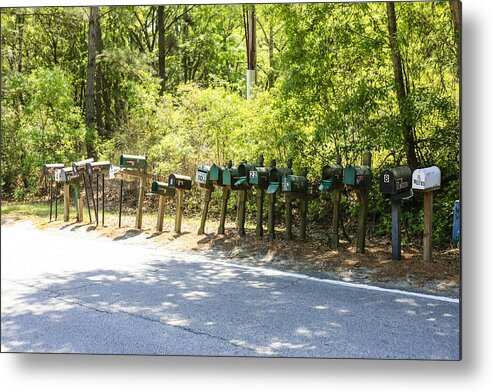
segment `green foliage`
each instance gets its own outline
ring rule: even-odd
[[[159,32],[157,26],[157,6],[100,7],[100,21],[103,46],[97,54],[97,109],[101,122],[96,129],[85,130],[85,95],[89,9],[78,7],[64,8],[2,9],[2,194],[22,201],[40,192],[41,164],[48,162],[69,162],[86,157],[86,144],[94,145],[99,158],[116,162],[121,153],[147,154],[154,173],[165,179],[171,171],[193,176],[198,164],[225,164],[230,159],[236,164],[245,159],[253,163],[263,153],[266,165],[274,158],[281,167],[291,157],[295,174],[307,167],[309,180],[316,188],[323,165],[334,162],[339,153],[344,166],[360,162],[362,151],[372,151],[374,183],[370,197],[369,236],[390,236],[390,206],[378,193],[378,179],[382,169],[407,163],[402,128],[403,116],[409,117],[420,167],[436,165],[442,169],[443,188],[436,193],[434,209],[434,244],[449,245],[454,201],[459,198],[459,111],[458,46],[448,2],[396,2],[397,42],[401,56],[407,97],[402,114],[397,101],[385,3],[256,4],[257,26],[257,85],[251,98],[245,99],[246,55],[242,5],[194,5],[164,6],[165,74],[163,91],[159,71]],[[418,195],[403,204],[403,236],[406,243],[420,243],[422,234],[422,198]],[[309,220],[325,227],[329,226],[331,195],[323,195],[309,204]],[[348,235],[354,235],[358,206],[354,192],[346,192],[342,199],[342,216]],[[194,191],[187,201],[190,214],[200,209],[201,191]],[[252,217],[255,212],[255,200],[250,196],[246,210]],[[230,202],[233,209],[236,200],[234,194]]]

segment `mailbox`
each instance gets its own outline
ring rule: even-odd
[[[282,192],[287,192],[308,193],[308,179],[304,176],[290,175],[288,174],[283,176],[282,181]]]
[[[342,187],[343,183],[343,169],[341,165],[337,164],[332,164],[326,165],[322,168],[322,178],[319,187],[319,191],[327,192],[334,188],[338,188]]]
[[[210,166],[209,171],[209,178],[211,182],[215,185],[217,185],[222,186],[222,182],[223,172],[224,168],[215,164],[214,164]]]
[[[145,156],[138,156],[134,155],[122,154],[120,157],[120,167],[126,169],[144,171],[147,167],[147,160]]]
[[[236,177],[231,180],[235,180],[234,185],[237,189],[243,189],[241,190],[247,189],[251,186],[248,181],[249,177],[250,170],[252,169],[252,166],[245,161],[243,161],[243,162],[239,164],[237,168],[237,172],[234,174],[238,177]]]
[[[368,188],[371,186],[372,176],[371,167],[364,165],[359,166],[349,166],[345,168],[344,173],[344,183],[350,187],[361,188]]]
[[[195,177],[195,181],[203,188],[207,188],[211,189],[213,185],[213,184],[210,178],[210,167],[205,165],[199,165],[197,169]]]
[[[58,169],[62,169],[64,166],[64,164],[44,164],[43,167],[43,172],[45,176],[54,176],[56,172]]]
[[[441,174],[440,169],[436,166],[432,166],[427,168],[417,169],[413,172],[412,177],[412,188],[418,190],[429,190],[439,188],[441,184]]]
[[[267,194],[272,194],[276,192],[278,190],[282,180],[283,176],[292,174],[292,170],[289,168],[280,168],[272,167],[269,171],[269,185],[267,190]]]
[[[172,187],[179,189],[191,190],[192,186],[192,181],[191,177],[172,173],[172,174],[169,175],[168,182],[169,186]]]
[[[58,169],[55,173],[55,181],[60,182],[66,183],[79,178],[79,175],[72,169],[74,168],[66,167],[68,168],[64,168]]]
[[[72,164],[73,171],[77,174],[88,171],[87,170],[87,164],[90,163],[94,162],[94,158],[90,158],[85,160],[74,162]]]
[[[256,188],[262,189],[264,190],[268,188],[269,182],[269,168],[262,166],[255,166],[250,169],[248,183]]]
[[[102,161],[98,162],[89,162],[85,165],[87,165],[87,171],[90,176],[94,174],[108,173],[110,170],[111,166],[111,162],[109,161]]]
[[[158,195],[163,196],[170,197],[174,197],[176,192],[176,188],[171,186],[167,183],[154,181],[151,186],[151,192]]]
[[[411,185],[412,173],[410,168],[406,166],[401,166],[385,170],[381,173],[380,178],[380,190],[384,197],[388,198],[390,197],[395,198],[399,198],[408,197],[412,195]]]

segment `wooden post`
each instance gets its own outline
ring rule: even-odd
[[[76,216],[77,222],[82,222],[83,220],[83,202],[80,190],[80,187],[78,183],[74,183],[73,186],[74,191],[74,195],[76,211]]]
[[[69,207],[70,198],[70,194],[69,192],[70,188],[69,183],[65,182],[64,185],[64,222],[68,222],[69,220],[69,211],[70,205]]]
[[[183,203],[184,189],[177,189],[177,203],[176,207],[175,228],[175,233],[181,233],[182,215],[182,207]]]
[[[158,212],[158,216],[157,220],[156,231],[161,232],[163,229],[164,213],[165,197],[161,195],[159,197]]]
[[[146,177],[142,176],[139,181],[139,195],[137,212],[136,217],[136,221],[135,225],[136,229],[141,229],[142,227],[142,214],[143,208],[144,194]]]
[[[396,200],[392,199],[391,202],[392,209],[391,213],[392,227],[392,260],[401,260],[401,205],[400,200],[396,199]]]
[[[338,187],[333,190],[333,215],[332,224],[331,247],[333,249],[337,249],[339,244],[339,237],[338,233],[339,229],[340,209],[341,193],[341,188]]]
[[[98,225],[99,209],[99,173],[97,173],[96,176],[96,207],[95,205],[96,221]]]
[[[306,240],[307,234],[307,218],[308,202],[308,198],[307,196],[300,199],[300,236],[301,240]]]
[[[102,175],[102,180],[101,178],[102,184],[102,226],[104,226],[104,222],[105,204],[105,187],[104,176],[104,172]]]
[[[238,192],[239,202],[238,207],[239,228],[238,226],[240,236],[244,236],[245,235],[245,231],[246,209],[246,199],[247,191],[245,190],[239,190]]]
[[[286,235],[285,235],[288,240],[292,239],[292,198],[290,193],[285,193],[285,200],[286,206],[285,215],[286,231]]]
[[[211,198],[212,191],[208,189],[205,190],[203,209],[202,210],[201,223],[198,232],[199,236],[200,235],[204,234],[205,230],[205,225],[207,217],[209,206],[209,205]]]
[[[237,202],[236,215],[236,219],[235,223],[236,229],[240,231],[240,224],[241,206],[240,208],[241,202],[241,195],[242,191],[238,191],[237,193],[237,197],[236,202]]]
[[[275,239],[275,209],[276,195],[274,192],[273,194],[269,194],[268,199],[268,226],[269,238],[270,240]]]
[[[433,191],[429,191],[424,193],[424,223],[423,246],[423,260],[426,262],[432,262],[432,226],[433,204]]]
[[[222,202],[221,207],[220,220],[220,224],[218,230],[218,234],[225,234],[225,221],[226,217],[228,200],[230,195],[230,189],[226,188],[223,188]]]
[[[256,234],[259,238],[263,236],[263,208],[264,194],[264,190],[258,188],[257,193],[257,205]]]
[[[357,253],[364,253],[365,249],[365,240],[367,221],[367,214],[369,194],[369,189],[362,190],[357,190],[358,199],[360,206],[359,205],[358,221],[357,244]],[[367,151],[363,153],[362,164],[371,167],[371,152]]]

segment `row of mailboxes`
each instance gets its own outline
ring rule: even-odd
[[[441,173],[439,168],[435,166],[417,169],[412,173],[410,168],[406,166],[397,167],[385,170],[381,173],[380,180],[380,190],[384,197],[389,198],[404,198],[412,196],[412,190],[425,191],[430,191],[440,187],[441,179]]]

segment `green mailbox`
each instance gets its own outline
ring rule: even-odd
[[[249,183],[249,174],[252,168],[252,165],[248,164],[246,161],[242,161],[238,166],[235,179],[234,185],[236,189],[248,189],[252,186]]]
[[[267,190],[267,194],[272,194],[277,192],[281,184],[283,176],[288,175],[292,175],[293,173],[291,169],[292,163],[291,159],[288,162],[287,168],[275,168],[276,162],[274,159],[271,164],[272,167],[269,170],[269,184]]]
[[[205,165],[199,165],[196,171],[195,180],[199,185],[202,188],[209,189],[207,190],[212,190],[213,188],[213,182],[211,181],[210,174],[210,167]]]
[[[151,192],[158,195],[168,197],[174,197],[176,192],[176,188],[169,186],[167,182],[162,182],[154,181],[151,186]]]
[[[326,165],[322,168],[322,178],[319,186],[319,190],[323,192],[327,192],[334,188],[341,188],[343,185],[343,169],[341,165],[337,164],[332,164]]]
[[[209,169],[209,179],[211,183],[217,186],[223,186],[222,184],[222,180],[224,167],[219,166],[215,164],[212,164]]]
[[[268,188],[269,182],[269,168],[262,166],[255,166],[250,169],[248,182],[255,188],[265,190]]]
[[[282,181],[282,192],[304,193],[308,193],[308,181],[306,177],[302,176],[292,175],[288,174],[283,176]]]
[[[344,184],[351,188],[366,189],[371,187],[372,175],[370,166],[364,165],[359,166],[349,166],[345,168],[344,173]]]
[[[122,154],[120,157],[120,167],[123,168],[131,170],[145,171],[147,167],[147,160],[145,156],[138,156],[134,155]]]

